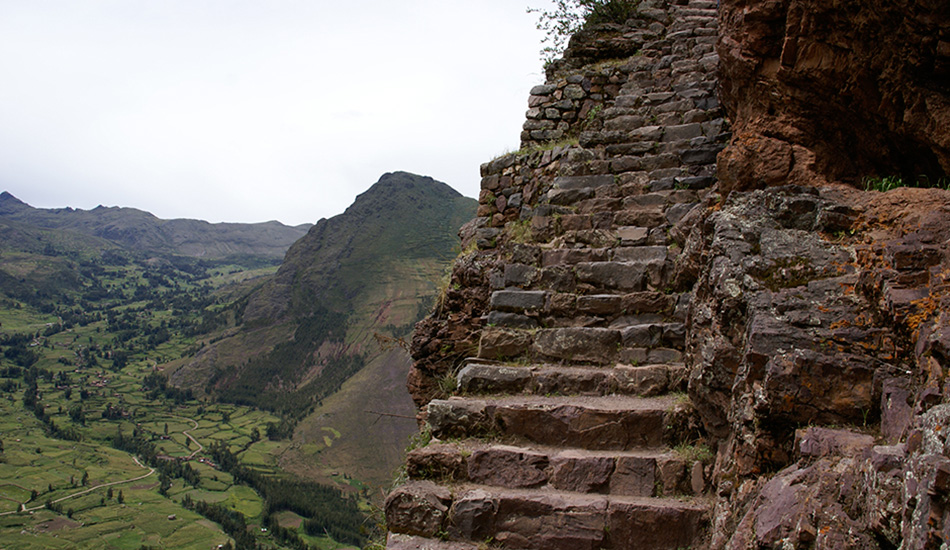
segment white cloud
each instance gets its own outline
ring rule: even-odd
[[[412,170],[444,181],[470,197],[478,194],[478,165],[508,148],[516,148],[529,87],[542,80],[534,20],[520,3],[509,0],[430,0],[325,2],[313,0],[30,0],[0,0],[0,121],[0,186],[32,205],[90,208],[100,203],[139,207],[162,217],[189,217],[221,221],[259,221],[275,219],[294,224],[338,214],[385,171]]]

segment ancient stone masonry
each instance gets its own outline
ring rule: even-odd
[[[477,218],[462,228],[463,249],[436,312],[415,327],[409,383],[428,442],[408,453],[408,481],[390,494],[385,505],[391,549],[525,548],[530,549],[936,549],[950,546],[950,190],[902,188],[885,193],[855,189],[864,176],[903,175],[907,183],[934,183],[947,174],[950,152],[950,7],[945,0],[896,1],[881,6],[811,0],[642,0],[632,20],[575,34],[564,57],[548,68],[546,83],[531,90],[521,151],[484,163]]]
[[[547,83],[532,90],[521,151],[484,164],[478,218],[463,229],[464,254],[457,263],[439,311],[419,325],[413,339],[414,366],[409,384],[433,441],[408,453],[408,482],[390,493],[386,506],[390,548],[474,548],[480,545],[538,549],[581,548],[654,549],[695,547],[705,539],[711,511],[706,494],[712,466],[709,453],[695,445],[699,427],[685,397],[685,323],[694,273],[677,268],[690,221],[704,210],[703,202],[714,184],[716,155],[728,139],[716,96],[716,3],[706,0],[674,5],[663,1],[642,1],[639,18],[581,36],[570,48],[583,49],[585,62],[550,71]]]

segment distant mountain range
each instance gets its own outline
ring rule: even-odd
[[[281,468],[306,478],[343,483],[333,474],[343,472],[376,486],[387,485],[401,458],[409,435],[416,431],[415,410],[404,385],[411,359],[398,342],[409,338],[414,323],[427,313],[458,250],[458,229],[475,216],[476,201],[429,177],[397,172],[384,175],[341,214],[314,224],[292,227],[275,222],[253,224],[211,223],[195,220],[163,220],[138,209],[100,206],[91,210],[34,208],[5,192],[0,195],[0,297],[9,308],[18,300],[51,312],[66,302],[80,309],[84,301],[109,298],[128,282],[128,292],[149,282],[130,278],[103,284],[94,277],[104,266],[135,265],[136,273],[148,273],[158,285],[158,276],[171,265],[198,274],[217,265],[250,275],[218,289],[213,313],[227,322],[199,335],[193,350],[160,366],[173,385],[193,390],[197,395],[272,410],[284,418],[275,437],[292,437],[293,443],[283,454]]]
[[[26,204],[7,192],[0,194],[0,224],[20,228],[21,233],[29,228],[67,232],[97,239],[84,241],[88,247],[109,247],[108,243],[131,250],[158,255],[175,255],[214,260],[219,260],[231,257],[255,257],[279,261],[292,243],[304,235],[312,225],[288,226],[275,221],[251,224],[233,223],[210,223],[205,221],[186,219],[163,220],[147,212],[132,208],[98,206],[91,210],[67,208],[51,209],[39,209]]]

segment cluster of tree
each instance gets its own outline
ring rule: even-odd
[[[188,463],[160,458],[153,441],[156,436],[136,427],[130,436],[124,434],[118,426],[116,433],[112,440],[112,444],[114,448],[139,456],[145,463],[159,471],[160,479],[167,492],[166,482],[170,486],[170,479],[180,478],[193,487],[197,488],[200,482],[200,473]]]
[[[296,383],[301,375],[309,370],[314,364],[314,351],[325,343],[342,344],[347,329],[347,315],[320,306],[312,315],[298,319],[298,325],[292,340],[278,344],[271,352],[252,359],[238,374],[235,380],[220,393],[220,399],[237,404],[251,406],[278,413],[292,422],[307,415],[327,396],[339,390],[342,384],[365,365],[365,358],[361,355],[341,353],[334,357],[326,358],[318,376],[293,392],[288,392],[285,387]],[[275,381],[281,382],[284,387],[277,389]]]
[[[68,426],[64,427],[58,426],[46,412],[45,405],[40,401],[37,382],[37,378],[32,378],[27,381],[27,387],[23,396],[23,404],[25,408],[33,413],[35,417],[43,423],[46,433],[52,437],[65,440],[74,441],[81,441],[83,435],[73,426]],[[30,369],[29,372],[37,369]]]
[[[208,449],[217,465],[232,475],[236,483],[242,483],[255,489],[265,500],[264,511],[265,516],[270,516],[280,511],[289,510],[305,518],[304,528],[307,533],[313,535],[328,535],[338,542],[360,546],[366,541],[366,533],[363,527],[365,519],[354,499],[345,496],[336,488],[313,482],[300,480],[279,479],[262,475],[256,471],[241,464],[238,459],[223,442],[218,441]]]
[[[102,418],[109,420],[115,420],[120,419],[127,413],[124,409],[119,406],[114,406],[110,401],[106,406],[102,414]]]
[[[148,398],[154,400],[163,395],[166,399],[173,400],[177,405],[194,399],[193,389],[189,388],[183,390],[174,386],[168,385],[167,379],[162,373],[155,371],[145,376],[142,383],[142,389],[145,391]]]
[[[30,344],[34,341],[34,335],[16,333],[7,335],[0,336],[0,345],[4,348],[2,356],[16,365],[25,368],[34,365],[39,359],[39,354],[34,350],[30,348]]]
[[[238,550],[259,550],[263,549],[254,536],[248,529],[244,515],[223,505],[201,501],[194,501],[189,495],[185,495],[181,504],[186,508],[192,510],[221,526],[223,531],[235,540],[234,548]]]

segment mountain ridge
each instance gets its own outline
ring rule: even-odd
[[[90,210],[77,209],[69,207],[52,209],[34,208],[5,190],[0,195],[0,219],[15,221],[45,229],[67,230],[105,239],[127,248],[134,248],[150,254],[170,254],[207,259],[221,259],[239,255],[258,256],[272,260],[281,258],[286,249],[313,225],[290,226],[274,221],[249,224],[225,222],[215,223],[199,220],[181,218],[168,220],[159,218],[149,212],[133,208],[98,206]]]
[[[193,358],[166,365],[172,383],[180,387],[204,387],[217,398],[280,412],[288,421],[281,430],[293,430],[294,445],[282,460],[282,466],[298,475],[324,481],[335,471],[342,471],[378,487],[388,482],[414,426],[412,402],[404,392],[391,390],[404,379],[410,363],[404,348],[381,345],[407,337],[414,323],[425,314],[429,302],[437,295],[444,272],[458,253],[458,229],[475,215],[476,201],[429,177],[403,172],[385,173],[341,214],[319,221],[289,249],[277,273],[246,294],[246,304],[238,315],[242,322],[226,337],[204,346]],[[394,417],[368,417],[367,409],[408,417],[397,425]],[[324,437],[330,427],[342,435],[327,446]]]

